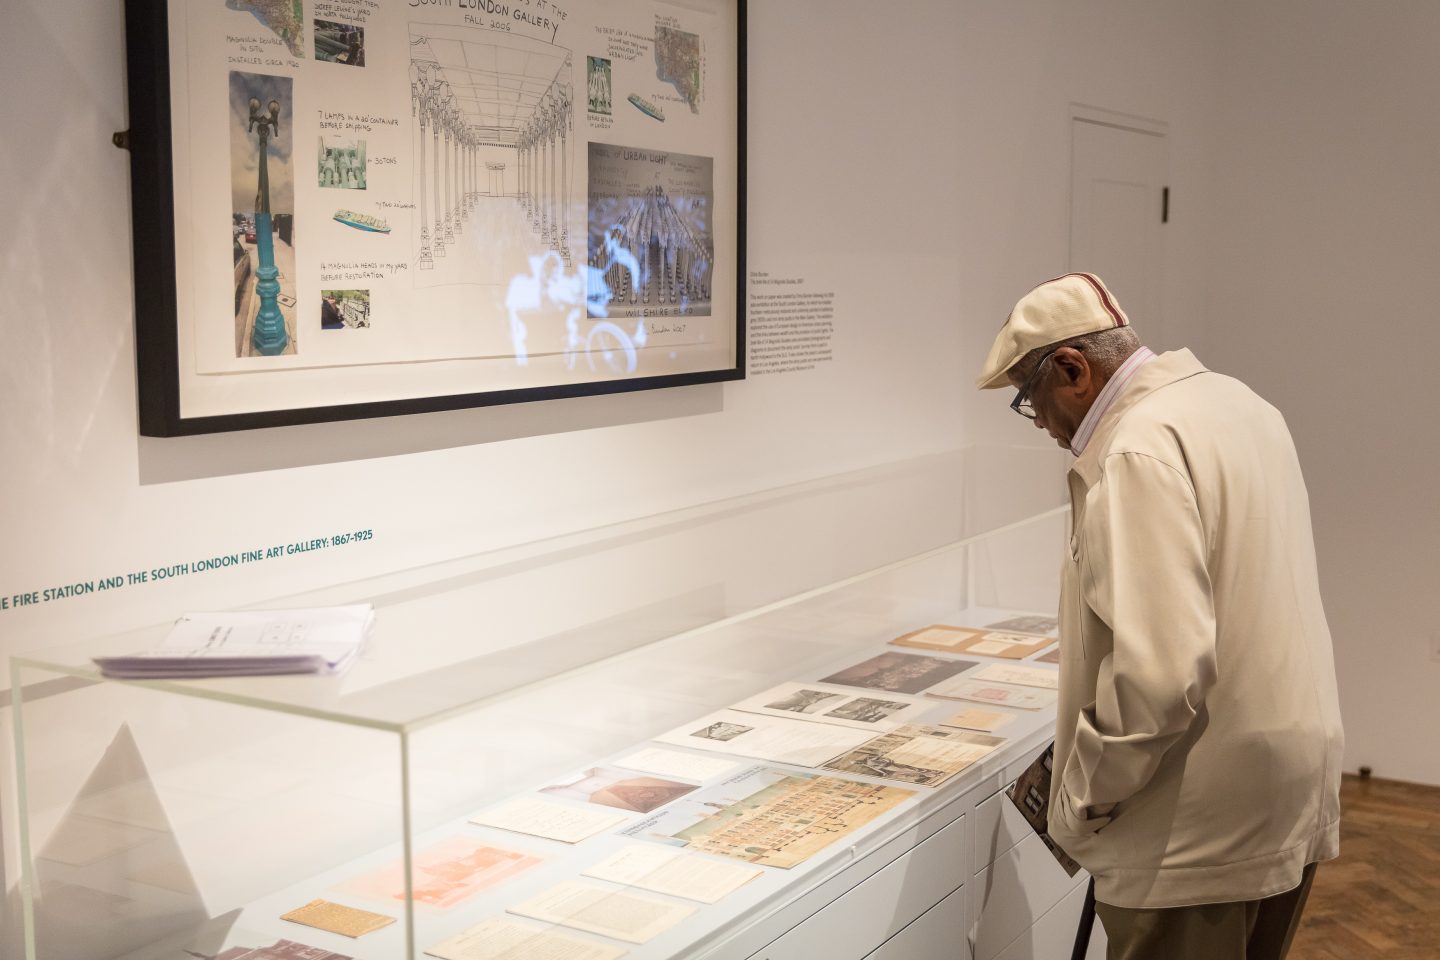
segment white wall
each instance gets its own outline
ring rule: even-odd
[[[1169,236],[1165,302],[1172,330],[1200,318],[1210,275],[1206,262],[1217,35],[1211,4],[1172,0],[972,2],[929,0],[892,7],[815,0],[751,3],[750,266],[837,292],[836,361],[813,372],[639,395],[194,438],[150,440],[136,438],[127,156],[108,142],[125,125],[123,31],[119,0],[68,6],[37,0],[7,0],[0,49],[7,130],[24,132],[0,153],[7,222],[0,245],[0,541],[0,593],[11,593],[250,546],[369,526],[376,538],[368,545],[0,613],[0,656],[35,649],[200,608],[245,603],[400,567],[490,549],[976,442],[1045,446],[1004,409],[1004,397],[972,394],[973,375],[1004,312],[1031,283],[1068,269],[1068,104],[1080,102],[1169,121],[1177,213]],[[907,523],[923,527],[925,504],[907,504]],[[13,830],[8,777],[0,808]],[[997,498],[1016,487],[989,480]]]
[[[1286,0],[1261,4],[1235,0],[1225,6],[1218,196],[1211,306],[1194,333],[1198,354],[1209,366],[1245,379],[1284,412],[1296,439],[1309,486],[1327,613],[1334,638],[1347,743],[1346,769],[1369,764],[1379,776],[1439,784],[1440,666],[1426,651],[1440,630],[1440,518],[1434,474],[1440,469],[1440,439],[1431,360],[1440,344],[1435,288],[1440,237],[1440,116],[1428,105],[1440,83],[1434,40],[1440,33],[1440,5],[1423,0],[1360,4],[1338,0]]]

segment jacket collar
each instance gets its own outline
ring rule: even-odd
[[[1070,470],[1079,474],[1089,482],[1094,482],[1100,460],[1117,425],[1129,411],[1153,393],[1171,384],[1208,371],[1195,357],[1188,348],[1164,353],[1144,365],[1099,422],[1082,455],[1076,458]]]

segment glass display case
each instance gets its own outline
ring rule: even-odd
[[[933,625],[1051,633],[1067,514],[1061,508],[861,570],[862,561],[913,543],[874,528],[864,549],[851,549],[807,493],[387,576],[255,606],[279,608],[370,602],[377,616],[365,653],[344,675],[124,681],[103,678],[90,659],[154,646],[166,624],[12,660],[27,948],[29,958],[357,957],[362,958],[755,958],[931,955],[895,945],[933,916],[953,945],[961,922],[976,956],[997,955],[1077,887],[1052,864],[1040,866],[1048,887],[987,941],[981,914],[998,892],[996,859],[1025,838],[1011,811],[985,805],[1051,739],[1055,709],[1044,680],[1051,640],[938,630],[895,641]]]

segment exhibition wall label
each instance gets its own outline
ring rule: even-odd
[[[133,0],[127,6],[141,432],[160,436],[387,415],[732,379],[743,377],[744,6],[741,0],[687,2],[544,0]]]

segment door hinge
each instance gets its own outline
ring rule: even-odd
[[[1162,188],[1162,214],[1161,223],[1168,223],[1170,206],[1170,188],[1166,186]]]

